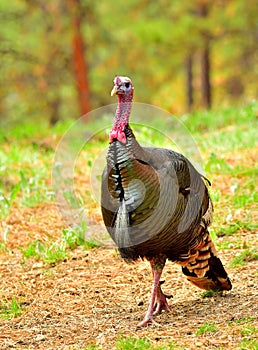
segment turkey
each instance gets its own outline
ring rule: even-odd
[[[209,182],[193,166],[187,158],[180,154],[171,150],[161,148],[143,147],[138,143],[130,126],[129,122],[134,90],[133,82],[128,77],[116,76],[111,96],[117,95],[118,103],[110,136],[110,144],[107,155],[107,164],[102,175],[101,198],[101,207],[103,219],[108,232],[118,248],[121,257],[127,262],[133,262],[140,258],[149,260],[153,276],[153,284],[149,306],[145,317],[138,325],[157,324],[153,317],[163,310],[170,311],[167,299],[171,296],[165,295],[162,291],[160,278],[167,259],[177,263],[181,265],[183,273],[192,284],[206,290],[222,291],[231,289],[232,285],[220,260],[217,256],[217,252],[209,234],[208,227],[212,220],[213,206],[207,188]]]

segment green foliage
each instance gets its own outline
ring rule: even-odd
[[[87,347],[83,347],[82,350],[100,350],[101,348],[99,346],[92,344],[88,345]],[[75,347],[74,350],[76,349]]]
[[[77,247],[77,246],[81,246],[85,249],[91,249],[100,246],[100,243],[93,239],[85,239],[85,234],[87,230],[87,227],[86,222],[82,221],[80,225],[75,225],[66,229],[63,230],[62,239],[65,243],[68,248],[73,249]]]
[[[243,244],[242,239],[240,238],[238,238],[237,241],[234,241],[228,240],[220,242],[218,241],[216,242],[216,246],[221,250],[225,250],[229,249],[230,250],[241,249]]]
[[[258,260],[258,255],[257,251],[253,249],[253,250],[246,249],[245,251],[244,251],[234,258],[230,265],[232,267],[236,267],[245,265],[247,262],[255,260]]]
[[[206,171],[210,173],[225,173],[223,174],[231,173],[233,169],[224,159],[214,153],[211,153],[208,161],[206,164]]]
[[[89,69],[88,78],[91,91],[92,108],[111,103],[108,93],[114,74],[122,74],[132,76],[137,92],[138,101],[151,103],[178,113],[185,111],[185,58],[190,52],[195,58],[193,71],[195,75],[196,101],[195,106],[200,106],[200,97],[198,93],[200,82],[198,71],[198,53],[203,47],[205,38],[211,38],[212,83],[214,90],[214,105],[227,104],[228,101],[244,101],[257,95],[255,68],[256,38],[256,0],[250,0],[247,5],[241,0],[217,3],[209,2],[208,17],[198,17],[199,2],[195,0],[186,2],[176,0],[172,3],[161,0],[155,2],[137,1],[118,2],[115,6],[110,6],[109,1],[91,2],[81,0],[79,4],[82,21],[81,31],[85,40],[85,55]],[[72,51],[71,38],[74,34],[71,25],[73,13],[65,2],[57,0],[53,6],[51,2],[43,2],[39,5],[31,1],[14,0],[10,3],[2,2],[0,8],[2,26],[0,48],[1,57],[0,80],[0,117],[4,124],[6,120],[14,124],[27,119],[36,121],[43,120],[78,117],[77,95],[73,77]],[[217,121],[222,123],[222,117]]]
[[[241,334],[247,336],[253,335],[254,334],[258,334],[258,328],[252,325],[248,325],[244,327],[241,330]]]
[[[151,341],[145,338],[136,338],[130,337],[132,336],[126,337],[121,336],[117,339],[116,344],[114,349],[119,350],[183,350],[183,348],[170,344],[161,346],[157,345],[152,345]],[[88,347],[83,348],[83,350],[98,350],[102,348],[98,346],[93,344],[91,345],[86,346]]]
[[[233,174],[236,170],[223,158],[222,153],[254,147],[257,141],[256,133],[257,127],[257,118],[258,102],[255,100],[250,103],[241,107],[230,107],[222,109],[197,112],[182,117],[183,122],[194,135],[203,150],[217,150],[210,153],[210,158],[208,161],[206,170],[220,173]],[[239,172],[242,169],[235,169]]]
[[[196,335],[200,335],[208,333],[216,332],[217,330],[217,328],[215,324],[211,323],[206,323],[199,327],[200,328],[196,331]]]
[[[6,247],[5,248],[5,243],[0,243],[0,251],[5,251]]]
[[[53,155],[51,149],[42,149],[34,139],[34,135],[38,127],[34,125],[34,129],[29,128],[30,135],[26,133],[26,137],[19,140],[16,139],[16,136],[23,127],[16,127],[12,130],[8,130],[8,140],[2,139],[0,151],[0,218],[4,218],[9,215],[13,206],[17,204],[27,207],[31,207],[44,202],[49,202],[53,200],[53,192],[49,185],[48,180],[50,176],[51,163]]]
[[[223,236],[225,235],[230,236],[234,234],[239,231],[243,230],[250,231],[256,230],[258,226],[256,223],[251,222],[251,220],[247,220],[249,221],[237,221],[231,224],[232,223],[230,223],[223,227],[218,229],[216,232],[216,234],[218,237]]]
[[[237,106],[231,105],[228,107],[221,108],[216,108],[212,110],[197,111],[190,114],[186,114],[182,116],[182,120],[190,131],[197,135],[203,136],[205,133],[209,134],[209,140],[211,136],[213,141],[218,148],[223,146],[218,142],[221,138],[225,139],[227,135],[233,136],[234,139],[234,134],[235,133],[231,134],[232,131],[237,133],[237,130],[244,132],[258,124],[257,123],[257,119],[258,101],[254,99],[254,100],[248,103],[241,106]],[[249,142],[249,140],[242,140],[238,146],[242,146],[242,142]],[[228,146],[231,141],[231,136],[227,141],[226,145]],[[220,136],[222,131],[223,138]]]
[[[55,264],[60,261],[62,261],[66,259],[68,255],[66,251],[66,247],[64,244],[57,242],[55,242],[49,246],[45,245],[39,245],[38,256],[39,258],[43,258],[41,259],[48,264]]]
[[[234,320],[234,322],[239,323],[246,323],[254,321],[254,318],[252,317],[248,318],[241,318]]]
[[[63,192],[63,196],[69,206],[73,209],[79,209],[81,205],[79,204],[81,204],[75,196],[74,194],[74,190],[66,189]]]
[[[17,195],[20,190],[20,182],[14,184],[11,189],[10,192],[6,195],[5,196],[4,189],[0,187],[0,219],[5,217],[8,215],[9,215],[12,205]]]
[[[245,265],[247,262],[251,261],[258,260],[258,253],[257,249],[251,249],[253,250],[247,249],[246,248],[243,252],[236,256],[235,257],[232,261],[230,265],[232,267],[237,267]]]
[[[218,202],[219,202],[221,197],[221,193],[219,189],[218,188],[216,189],[210,188],[210,192],[209,190],[211,197],[211,198],[213,202],[213,203]]]
[[[258,341],[254,339],[246,339],[242,340],[239,344],[239,346],[235,349],[238,350],[257,350],[258,348]]]
[[[63,261],[69,257],[69,250],[81,246],[85,249],[91,249],[100,245],[97,241],[85,239],[85,233],[87,229],[86,223],[82,221],[82,224],[73,226],[63,230],[61,239],[54,242],[42,242],[37,240],[32,242],[25,248],[21,248],[22,253],[25,258],[34,258],[43,261],[47,264],[51,265]]]
[[[178,347],[174,347],[176,346],[172,344],[164,345],[165,346],[152,345],[151,341],[147,339],[143,338],[138,338],[136,339],[132,337],[125,337],[121,336],[117,339],[116,344],[116,350],[152,350],[150,349],[157,350],[171,350],[182,349]]]
[[[22,196],[21,201],[24,206],[29,207],[33,206],[39,203],[52,201],[53,197],[53,193],[45,184],[44,180],[42,178],[46,175],[44,174],[40,174],[40,171],[28,177],[21,171],[20,174],[21,179],[20,180],[19,185],[20,183],[21,194]]]
[[[50,202],[53,198],[53,193],[51,189],[46,185],[44,180],[45,174],[39,170],[37,173],[35,168],[31,175],[33,176],[25,175],[25,171],[20,171],[20,178],[17,182],[12,185],[8,184],[9,189],[9,193],[5,194],[6,188],[4,188],[0,180],[0,212],[1,210],[0,218],[6,217],[10,212],[15,199],[23,205],[23,206],[30,207],[43,202]],[[11,169],[7,170],[11,173]]]
[[[22,252],[25,258],[28,258],[35,257],[39,256],[39,253],[44,250],[43,245],[40,241],[34,241],[30,243],[26,249],[22,249]]]
[[[219,290],[217,291],[211,290],[207,290],[205,291],[201,294],[201,298],[203,299],[213,297],[217,292],[218,294]]]
[[[8,319],[16,317],[21,315],[22,312],[21,303],[16,297],[13,297],[13,298],[11,301],[5,300],[0,301],[0,319]]]
[[[86,227],[84,228],[83,226],[75,225],[75,226],[64,229],[63,232],[62,237],[66,244],[69,248],[73,249],[80,245],[83,245],[85,242],[85,237]]]
[[[30,258],[32,257],[38,259],[36,260],[41,260],[50,265],[62,261],[68,257],[68,254],[66,250],[66,245],[62,242],[55,242],[49,245],[45,244],[40,241],[34,241],[30,243],[26,249],[21,249],[22,252],[25,258]]]
[[[135,339],[131,337],[129,337],[125,338],[121,337],[117,340],[116,345],[116,349],[119,350],[131,350],[135,349],[140,350],[151,349],[152,347],[150,340],[138,338],[140,339]]]

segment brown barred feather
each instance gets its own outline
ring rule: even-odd
[[[215,248],[214,244],[211,239],[208,231],[206,231],[201,242],[200,243],[198,249],[194,254],[190,255],[188,261],[184,260],[183,262],[177,261],[182,267],[182,272],[186,275],[188,280],[193,284],[198,287],[202,289],[211,290],[230,290],[232,287],[231,283],[223,266],[220,260],[217,256],[217,252]]]

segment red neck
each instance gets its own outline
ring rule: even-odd
[[[124,132],[125,128],[128,124],[129,119],[130,115],[133,96],[133,89],[130,94],[126,95],[118,95],[118,104],[115,115],[112,129],[110,133],[110,143],[111,143],[116,139],[125,145],[126,141],[126,136]]]

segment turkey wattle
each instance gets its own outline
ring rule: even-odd
[[[110,95],[118,95],[118,104],[112,129],[110,133],[110,145],[107,156],[107,164],[102,177],[102,186],[101,205],[104,222],[109,233],[116,244],[122,258],[128,262],[141,258],[145,258],[150,262],[154,280],[149,307],[143,320],[138,326],[143,326],[149,323],[157,324],[152,317],[163,310],[170,311],[166,295],[162,293],[160,278],[167,259],[174,261],[182,266],[182,270],[189,281],[200,288],[208,290],[228,290],[232,288],[231,283],[217,253],[208,231],[208,227],[212,220],[212,203],[207,190],[206,179],[198,173],[189,160],[182,155],[167,149],[143,147],[138,143],[129,125],[129,120],[134,89],[132,82],[128,77],[117,76],[114,80],[114,87]]]

